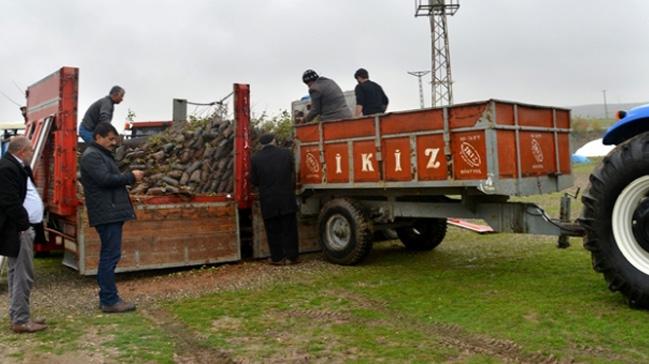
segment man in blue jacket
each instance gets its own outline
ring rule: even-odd
[[[135,215],[126,186],[131,185],[143,178],[144,173],[139,170],[123,173],[119,170],[112,153],[118,142],[118,134],[116,130],[110,123],[102,122],[95,127],[93,135],[94,141],[85,150],[80,160],[81,180],[84,190],[86,207],[90,226],[94,226],[100,236],[101,248],[97,276],[97,280],[100,288],[99,295],[100,307],[103,312],[112,313],[131,311],[135,309],[135,305],[124,301],[119,297],[115,281],[115,268],[121,257],[122,229],[124,222],[135,219]]]

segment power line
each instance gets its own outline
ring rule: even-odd
[[[6,94],[4,92],[0,91],[0,95],[1,94],[8,100],[16,105],[16,106],[20,107],[23,105],[21,105],[17,102],[12,99]]]

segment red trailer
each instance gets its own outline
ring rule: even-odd
[[[494,100],[445,107],[399,112],[352,119],[304,124],[296,127],[296,138],[302,215],[318,217],[319,239],[327,257],[335,263],[354,264],[362,260],[370,251],[375,230],[396,229],[398,236],[407,248],[418,250],[432,249],[442,241],[446,232],[446,218],[451,217],[484,219],[495,231],[557,235],[581,235],[584,231],[577,225],[551,219],[535,204],[508,202],[508,197],[556,192],[572,186],[570,155],[570,110]]]

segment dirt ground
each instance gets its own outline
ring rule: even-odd
[[[269,265],[262,261],[248,261],[200,268],[127,273],[118,274],[118,288],[123,299],[136,303],[140,314],[164,330],[173,340],[177,351],[174,355],[175,363],[227,363],[242,362],[231,359],[226,353],[211,349],[199,344],[200,335],[181,324],[157,304],[162,300],[195,297],[222,290],[251,289],[290,279],[297,282],[296,277],[307,277],[342,268],[323,261],[319,254],[303,255],[300,265],[278,267]],[[81,277],[77,272],[60,265],[48,266],[40,270],[37,264],[34,288],[32,292],[31,308],[34,316],[47,318],[48,307],[57,307],[57,311],[64,312],[67,318],[73,319],[80,314],[87,315],[100,314],[98,309],[97,284],[94,277]],[[97,349],[104,339],[91,330],[79,341],[85,343],[84,351],[61,354],[26,354],[22,361],[16,361],[11,355],[28,347],[34,336],[22,335],[26,340],[9,341],[0,339],[0,363],[107,363],[116,362],[113,358]],[[1,277],[0,282],[0,320],[7,322],[7,305],[8,299],[6,277]]]

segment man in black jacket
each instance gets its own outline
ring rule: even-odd
[[[8,256],[8,291],[10,296],[9,315],[12,330],[17,333],[30,333],[40,331],[47,328],[43,320],[30,319],[30,309],[29,304],[34,275],[33,268],[33,246],[35,231],[33,226],[42,222],[43,214],[43,203],[34,185],[29,164],[33,156],[33,150],[30,142],[25,136],[16,136],[11,139],[7,152],[0,162],[0,255]]]
[[[274,134],[266,134],[261,136],[260,142],[263,146],[261,151],[257,152],[252,158],[251,183],[258,187],[262,214],[265,226],[271,255],[270,262],[275,265],[294,264],[298,262],[298,237],[296,211],[297,207],[294,191],[295,187],[295,171],[293,155],[289,150],[277,147]]]
[[[97,276],[97,280],[100,288],[99,295],[100,307],[103,312],[110,313],[131,311],[135,309],[135,304],[125,302],[119,297],[115,281],[115,268],[121,257],[122,228],[125,221],[136,219],[126,186],[131,185],[143,178],[144,173],[138,169],[127,173],[121,173],[114,159],[112,153],[118,141],[118,133],[112,125],[106,122],[97,124],[93,134],[94,140],[85,150],[80,160],[81,180],[84,190],[86,207],[90,226],[94,226],[100,236],[101,248]]]
[[[382,88],[380,85],[370,80],[369,77],[368,71],[363,68],[359,68],[355,73],[354,76],[358,83],[355,88],[356,104],[355,116],[370,115],[378,113],[384,113],[387,108],[389,101]]]

